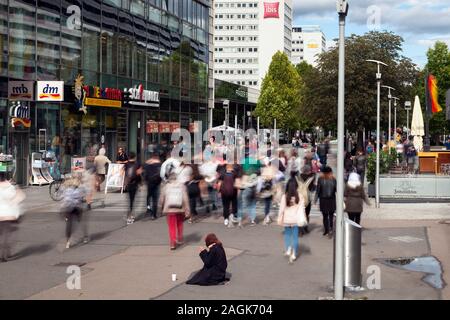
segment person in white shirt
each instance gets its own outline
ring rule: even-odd
[[[0,262],[6,262],[11,253],[11,248],[9,242],[9,238],[11,231],[11,224],[19,219],[21,212],[20,204],[25,198],[24,194],[13,186],[6,178],[6,174],[4,172],[0,172]]]

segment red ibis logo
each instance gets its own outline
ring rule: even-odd
[[[279,18],[279,2],[264,2],[264,19],[269,18]]]

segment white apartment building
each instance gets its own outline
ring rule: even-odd
[[[273,55],[278,51],[286,52],[290,59],[292,40],[291,36],[292,28],[292,0],[277,1],[269,0],[214,0],[214,77],[229,82],[259,89],[271,62]]]
[[[293,27],[292,32],[292,47],[291,62],[295,65],[305,61],[313,66],[317,66],[318,55],[326,51],[326,39],[324,33],[321,31],[320,26],[303,26],[301,27]]]

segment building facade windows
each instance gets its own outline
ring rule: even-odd
[[[14,154],[17,131],[10,125],[8,110],[13,102],[7,98],[8,82],[12,80],[31,80],[34,84],[38,80],[63,80],[65,85],[64,102],[30,102],[32,126],[26,130],[29,153],[38,152],[39,130],[46,129],[47,141],[42,138],[42,146],[48,150],[55,151],[64,170],[70,170],[70,160],[73,155],[87,156],[89,162],[96,153],[104,140],[109,158],[114,159],[118,145],[129,151],[137,151],[141,160],[149,156],[152,144],[170,140],[170,133],[156,132],[147,132],[146,121],[150,119],[158,122],[169,121],[178,124],[187,129],[194,120],[204,120],[203,129],[207,128],[208,83],[209,41],[209,8],[202,3],[194,1],[160,0],[66,0],[56,1],[46,0],[34,1],[0,0],[0,83],[0,118],[4,120],[0,125],[0,152]],[[72,88],[78,75],[84,76],[83,85],[120,90],[142,85],[144,90],[158,91],[160,98],[159,106],[143,107],[123,105],[119,108],[110,108],[88,105],[86,115],[75,107]],[[73,4],[81,9],[81,28],[70,26],[72,12],[67,10]],[[139,119],[140,127],[133,123],[133,119]],[[166,24],[161,17],[164,11]],[[143,145],[137,139],[143,139]]]

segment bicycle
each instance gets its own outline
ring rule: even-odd
[[[60,179],[56,179],[51,182],[49,186],[49,193],[52,200],[57,201],[61,201],[63,197],[64,190],[63,186],[65,181],[64,177]]]

